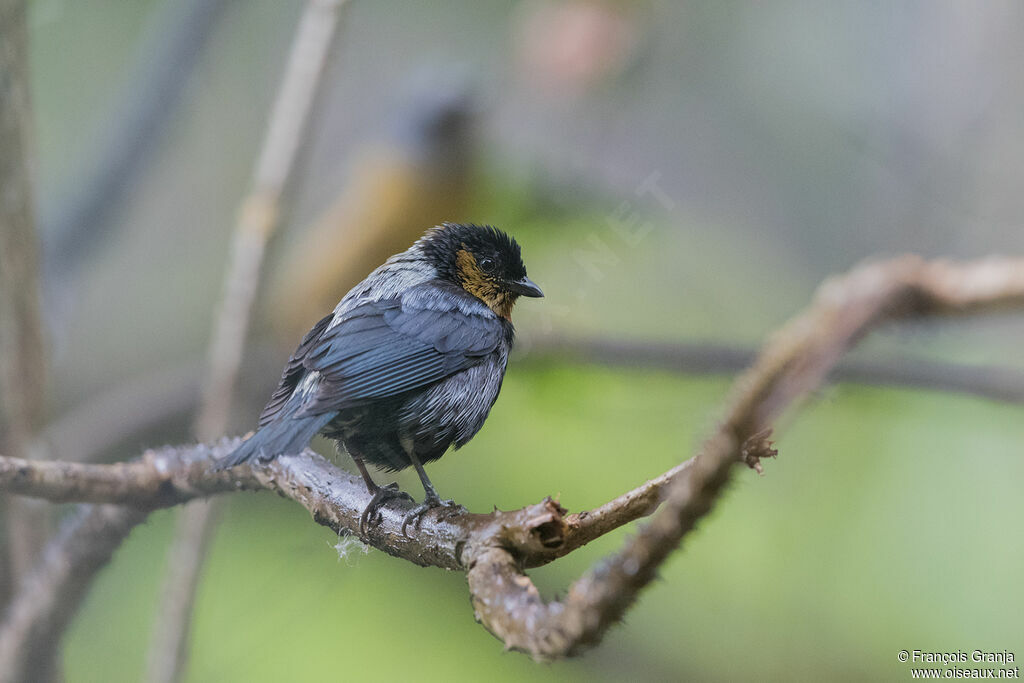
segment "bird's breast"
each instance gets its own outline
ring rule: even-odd
[[[457,373],[440,381],[418,396],[412,398],[403,411],[403,421],[408,421],[413,432],[423,435],[432,432],[443,433],[449,442],[459,447],[467,442],[480,430],[499,394],[505,371],[508,353],[507,348],[502,348],[480,363]]]

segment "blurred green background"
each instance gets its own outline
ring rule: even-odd
[[[520,343],[493,414],[475,441],[429,468],[440,491],[475,510],[517,507],[552,494],[573,511],[594,506],[687,458],[714,424],[730,379],[542,360],[530,353],[549,334],[754,345],[807,302],[820,279],[872,255],[906,252],[964,257],[1023,250],[1024,174],[1024,6],[1014,2],[814,3],[455,1],[409,3],[353,1],[344,12],[311,133],[268,264],[268,279],[235,422],[238,434],[249,429],[299,334],[285,321],[302,292],[292,289],[323,213],[380,158],[398,159],[428,181],[454,178],[464,195],[449,218],[497,224],[519,238],[530,274],[548,295],[516,310]],[[657,680],[849,680],[906,678],[898,650],[1011,650],[1024,657],[1021,520],[1024,428],[1020,407],[950,394],[838,384],[823,390],[777,429],[778,457],[763,476],[739,471],[730,491],[601,646],[574,660],[543,665],[509,652],[473,621],[463,576],[410,565],[335,538],[295,505],[268,495],[234,495],[225,509],[200,589],[187,680]],[[180,92],[163,105],[164,123],[145,135],[150,151],[108,198],[93,226],[60,227],[57,215],[96,172],[95,161],[123,131],[112,128],[180,5],[168,1],[34,0],[30,6],[39,209],[46,252],[55,418],[137,379],[197,362],[207,345],[236,207],[244,194],[302,2],[222,2],[195,42]],[[138,681],[143,670],[174,516],[165,510],[137,529],[101,575],[67,637],[64,668],[70,681]],[[1021,368],[1022,319],[1014,317],[891,328],[856,352],[861,359],[916,357]],[[532,574],[550,597],[623,540],[627,528]],[[177,414],[103,452],[102,460],[130,457],[146,446],[191,440],[188,414]],[[453,138],[421,125],[448,88],[466,94],[468,126]],[[395,208],[385,191],[366,200],[370,217]],[[412,224],[438,207],[411,203]],[[416,479],[403,472],[399,483],[419,497]]]

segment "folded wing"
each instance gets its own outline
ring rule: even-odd
[[[322,321],[303,342],[286,368],[282,383],[261,417],[261,425],[272,420],[305,377],[316,372],[317,382],[308,384],[309,396],[303,397],[302,408],[293,415],[297,418],[332,413],[366,402],[392,397],[414,389],[425,387],[482,361],[497,350],[503,339],[510,332],[486,306],[457,287],[434,282],[411,288],[398,298],[364,302],[341,314],[337,321]]]

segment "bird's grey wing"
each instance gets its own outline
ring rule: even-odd
[[[284,369],[278,386],[260,415],[258,426],[262,427],[275,419],[306,373],[304,362],[309,351],[319,341],[322,334],[327,329],[334,317],[333,312],[320,320],[304,337],[295,351],[289,359]]]
[[[446,377],[479,363],[495,351],[505,340],[510,341],[511,328],[480,302],[457,287],[435,281],[410,288],[399,297],[361,303],[345,313],[323,332],[304,358],[303,363],[307,373],[318,372],[317,390],[298,415],[313,415],[336,411],[361,403],[395,396],[417,388],[428,386]]]

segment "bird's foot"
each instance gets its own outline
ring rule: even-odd
[[[373,496],[361,514],[359,522],[359,534],[361,538],[365,538],[367,527],[376,522],[379,517],[379,508],[389,500],[400,499],[404,499],[414,502],[412,496],[405,492],[400,490],[397,483],[392,483],[385,486],[378,486]]]
[[[437,508],[442,508],[456,509],[462,511],[467,510],[453,500],[447,499],[442,500],[436,493],[433,495],[428,494],[423,503],[417,506],[407,513],[403,521],[401,529],[403,536],[407,536],[406,529],[409,524],[413,524],[414,529],[418,529],[420,520],[425,513]]]

